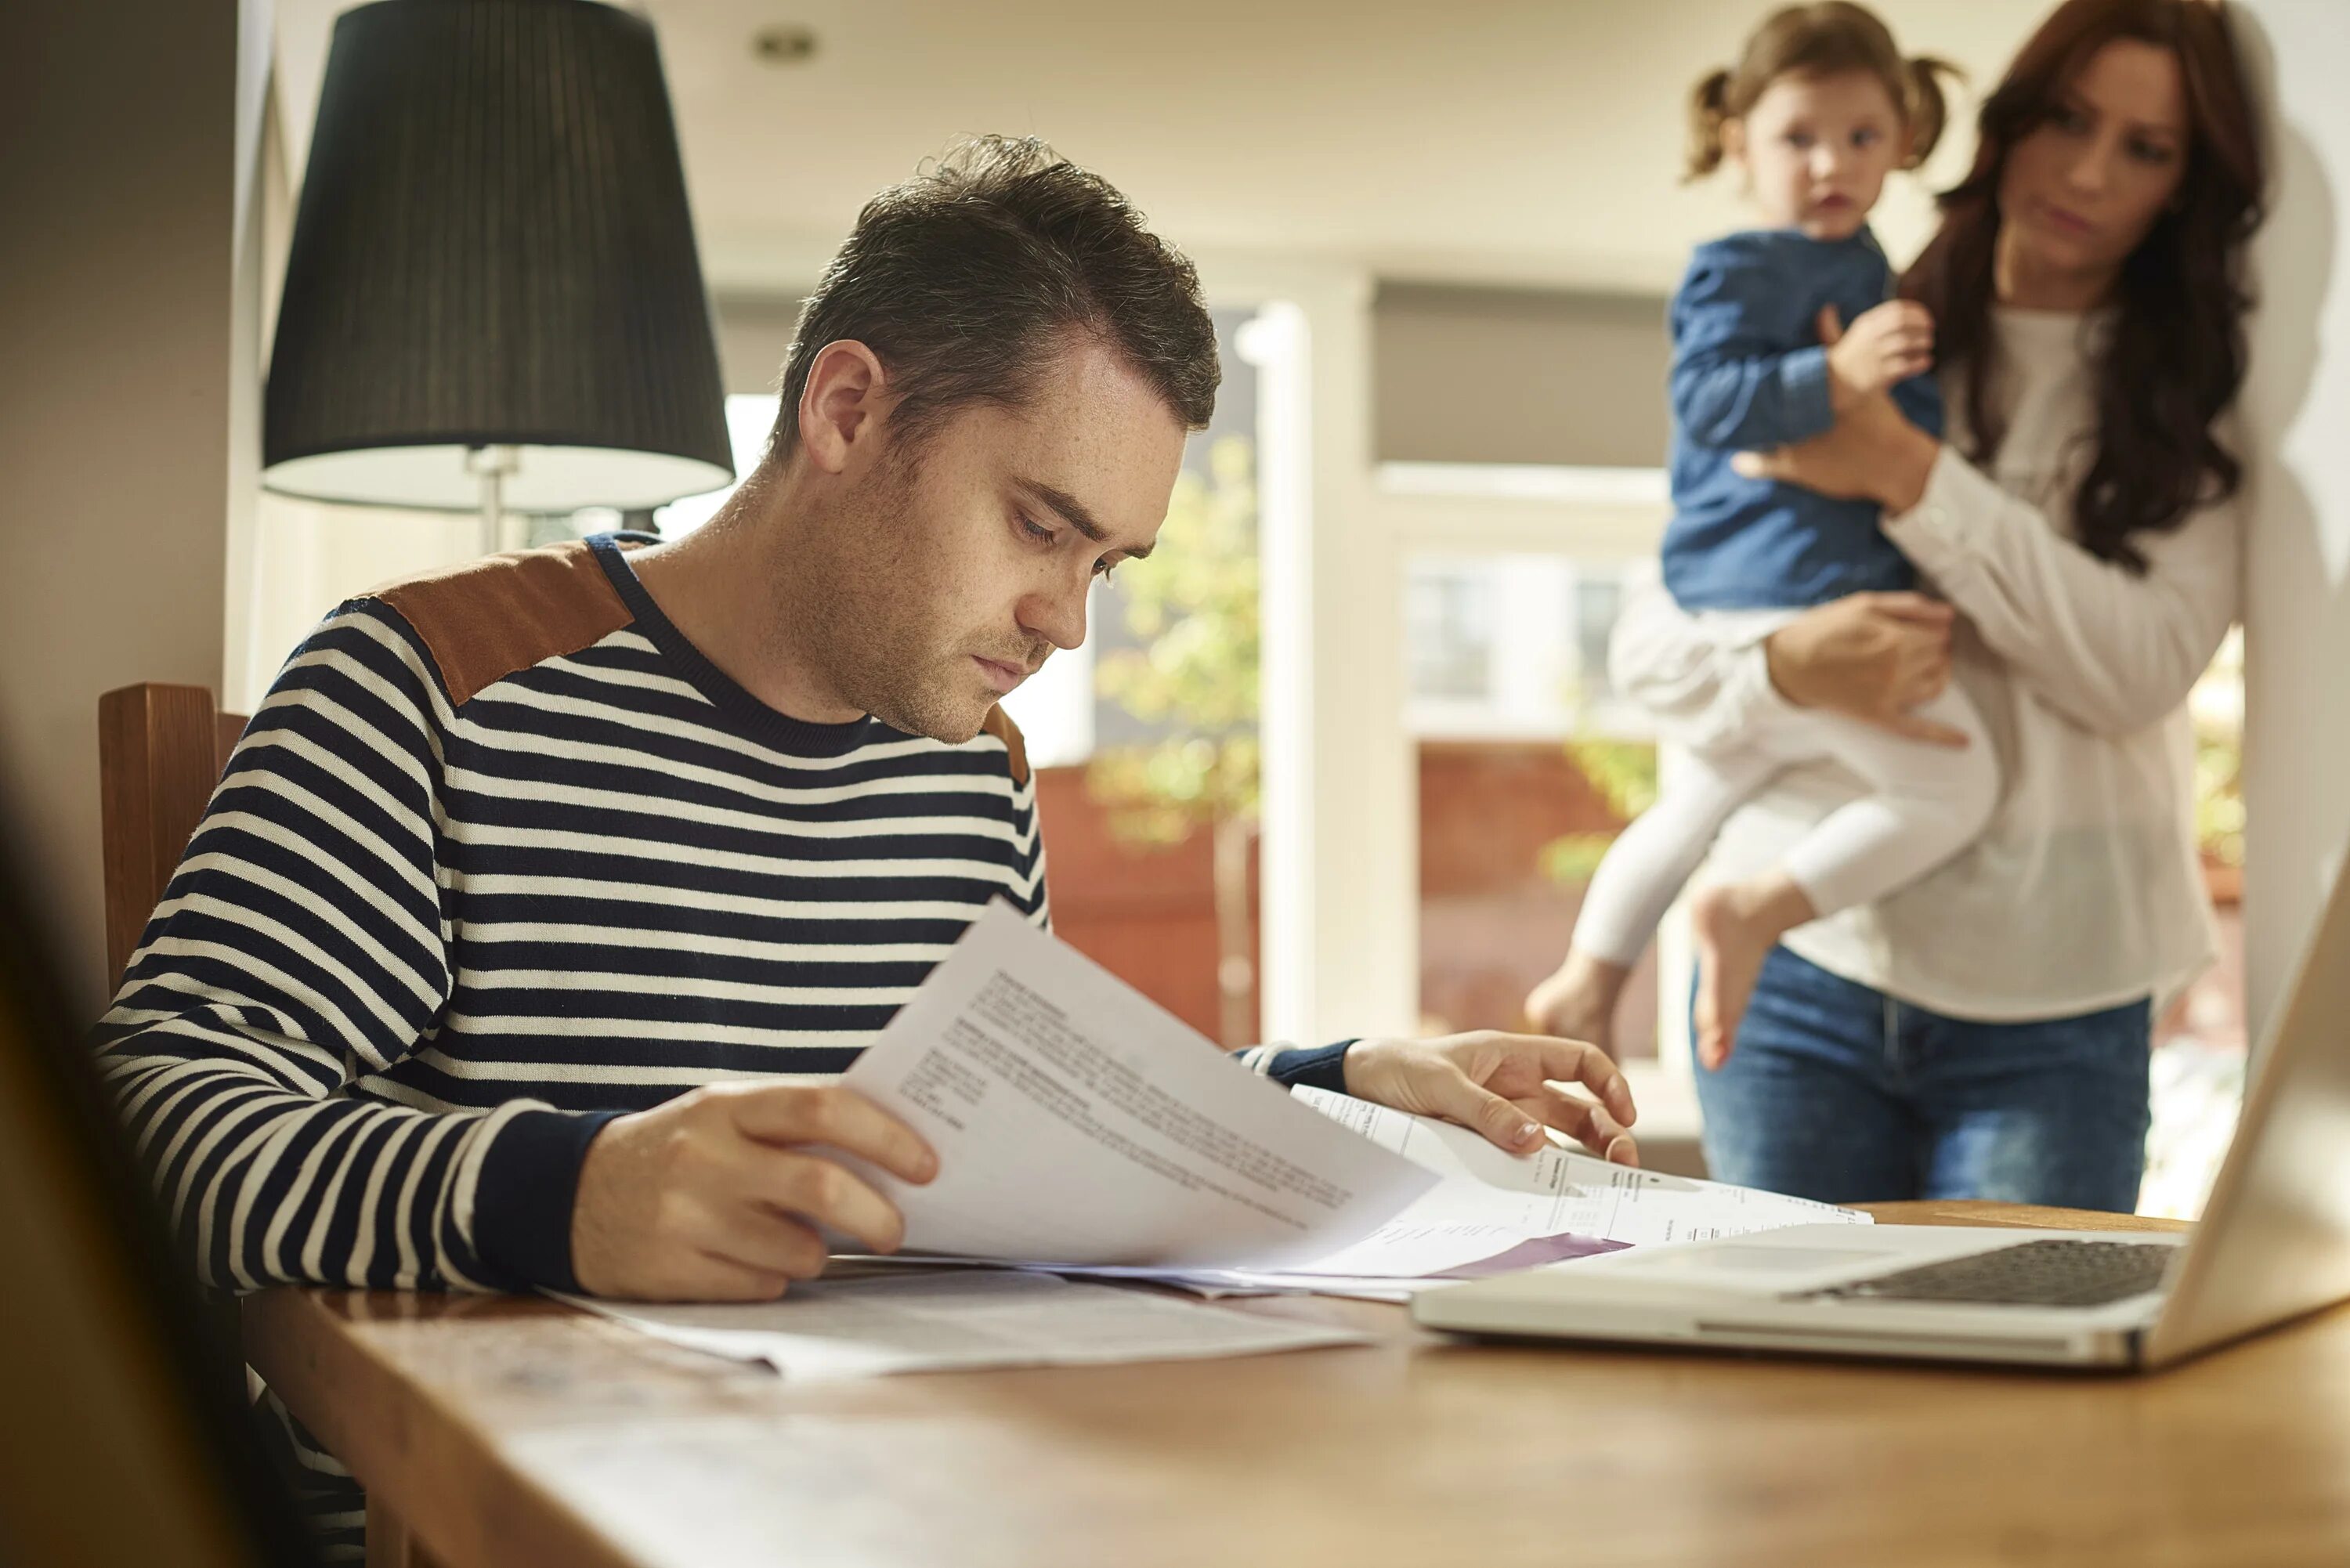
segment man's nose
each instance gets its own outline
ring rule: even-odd
[[[1072,650],[1083,643],[1087,630],[1087,602],[1091,583],[1090,578],[1074,589],[1061,585],[1033,594],[1023,603],[1018,618],[1024,629],[1044,638],[1060,649]]]

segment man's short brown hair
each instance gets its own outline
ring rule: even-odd
[[[916,434],[950,410],[975,402],[1022,407],[1067,332],[1083,332],[1112,348],[1153,387],[1186,429],[1201,430],[1210,419],[1221,373],[1214,329],[1191,262],[1145,227],[1141,215],[1107,181],[1070,162],[1036,140],[983,137],[962,144],[914,178],[872,198],[801,311],[780,381],[782,409],[770,450],[780,458],[797,442],[797,410],[816,354],[833,341],[861,341],[879,358],[898,396],[889,416],[894,429]]]

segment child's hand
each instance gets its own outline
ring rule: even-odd
[[[1818,321],[1821,341],[1827,346],[1832,406],[1839,411],[1858,400],[1931,369],[1934,325],[1929,311],[1912,300],[1893,300],[1863,312],[1847,328],[1838,325],[1834,306],[1823,306]]]

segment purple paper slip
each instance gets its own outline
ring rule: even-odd
[[[1624,1250],[1629,1243],[1565,1233],[1523,1241],[1495,1255],[1436,1272],[1430,1277],[1454,1280],[1471,1280]]]

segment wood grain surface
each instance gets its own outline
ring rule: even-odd
[[[1298,1297],[1246,1302],[1241,1310],[1359,1324],[1379,1335],[1374,1345],[1217,1362],[912,1376],[794,1388],[772,1375],[671,1348],[551,1302],[276,1290],[246,1303],[247,1345],[257,1368],[446,1568],[504,1565],[1055,1565],[1737,1564],[1742,1568],[2350,1563],[2350,1313],[2333,1313],[2151,1377],[1995,1370],[1669,1352],[1468,1346],[1414,1330],[1399,1308]],[[1887,1221],[2166,1229],[2170,1223],[1980,1204],[1878,1205]]]

